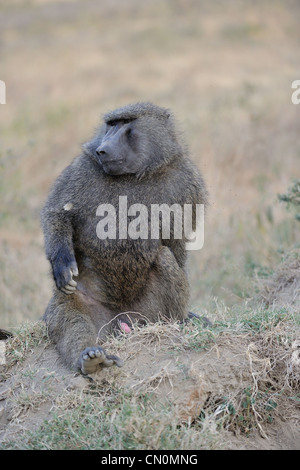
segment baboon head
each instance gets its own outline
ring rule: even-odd
[[[107,122],[106,127],[106,131],[99,146],[96,150],[96,154],[98,155],[98,160],[105,173],[112,175],[135,174],[139,169],[140,162],[138,156],[141,152],[139,148],[139,143],[141,142],[141,138],[139,139],[137,127],[134,119],[130,120],[126,120],[115,120]]]
[[[129,105],[108,113],[104,117],[104,123],[95,137],[84,146],[84,152],[94,157],[106,174],[116,176],[133,174],[139,177],[150,171],[160,168],[168,163],[177,155],[182,153],[181,147],[178,141],[173,119],[169,111],[149,103],[139,103],[137,104]]]

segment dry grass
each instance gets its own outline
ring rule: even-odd
[[[279,202],[276,195],[284,194],[294,179],[300,156],[299,116],[300,106],[291,105],[291,82],[299,77],[299,3],[295,1],[198,1],[94,0],[80,1],[23,0],[1,2],[1,79],[6,82],[7,104],[1,106],[0,190],[0,269],[1,326],[18,332],[7,344],[8,371],[4,374],[0,408],[5,402],[8,430],[3,447],[8,448],[198,449],[207,448],[277,448],[279,432],[284,449],[296,446],[293,435],[299,431],[299,249],[285,255],[298,242],[299,225]],[[104,371],[97,384],[83,385],[81,377],[74,377],[62,366],[39,325],[14,328],[28,319],[35,321],[41,317],[51,294],[51,282],[39,222],[39,213],[52,181],[80,150],[80,145],[91,137],[102,113],[117,106],[140,100],[148,100],[172,109],[180,121],[194,160],[200,167],[208,184],[211,204],[206,223],[204,249],[190,256],[191,310],[209,316],[215,327],[204,330],[201,326],[159,323],[142,328],[136,327],[129,337],[110,338],[103,346],[124,358],[127,369]],[[258,290],[262,306],[253,304]],[[256,431],[269,438],[258,442]]]
[[[1,78],[7,84],[7,104],[1,107],[1,167],[0,172],[1,216],[0,220],[1,326],[10,327],[26,319],[37,319],[42,315],[51,293],[51,284],[48,265],[45,259],[38,215],[50,185],[58,174],[80,150],[80,144],[90,138],[102,112],[131,101],[150,100],[173,109],[182,124],[193,158],[202,170],[211,193],[211,208],[206,224],[206,237],[204,249],[192,255],[190,275],[192,286],[191,307],[200,309],[209,306],[213,296],[233,305],[252,295],[249,280],[253,272],[268,269],[279,260],[278,251],[290,246],[297,238],[297,224],[290,219],[277,200],[277,194],[285,192],[293,180],[298,162],[300,145],[298,127],[299,107],[291,104],[291,82],[298,77],[299,31],[297,20],[298,3],[291,0],[283,3],[264,1],[258,3],[193,1],[146,1],[128,0],[120,2],[87,0],[83,11],[81,2],[19,1],[2,2],[1,23],[2,46],[1,55]]]
[[[42,344],[45,348],[49,343],[49,341],[47,333],[46,326],[43,322],[38,321],[33,323],[28,321],[23,323],[12,331],[13,335],[7,342],[6,351],[6,361],[9,366],[11,366],[16,363],[22,363],[25,359],[30,353],[32,354],[36,347]]]
[[[257,311],[248,312],[243,322],[233,318],[225,324],[220,317],[207,331],[198,321],[185,325],[165,322],[148,325],[142,328],[136,326],[130,334],[109,338],[103,346],[108,350],[118,354],[126,361],[123,368],[104,369],[89,380],[75,375],[62,366],[53,347],[44,345],[44,328],[29,324],[25,335],[22,331],[7,341],[8,358],[13,348],[20,361],[10,361],[5,372],[5,378],[0,385],[0,398],[7,425],[0,422],[0,448],[24,449],[194,449],[249,448],[291,449],[297,446],[297,430],[300,422],[299,393],[300,362],[299,349],[300,326],[293,319],[278,313],[264,311],[259,322]],[[28,346],[28,338],[34,338],[35,346]],[[283,428],[286,434],[278,441],[278,435]]]
[[[299,307],[300,291],[300,250],[295,248],[287,253],[282,261],[271,276],[261,282],[260,289],[260,295],[262,300],[267,307],[271,307],[286,306],[294,315],[300,313]]]

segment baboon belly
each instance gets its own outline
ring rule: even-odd
[[[77,289],[83,293],[87,297],[83,297],[87,302],[94,301],[117,306],[122,306],[129,305],[136,299],[147,284],[151,269],[151,256],[150,260],[138,253],[130,255],[119,253],[112,256],[107,256],[90,258],[81,256],[78,263],[79,275],[77,281]]]

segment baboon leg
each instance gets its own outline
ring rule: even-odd
[[[83,374],[87,374],[95,372],[101,367],[108,367],[114,364],[121,366],[122,362],[118,357],[109,355],[100,347],[96,345],[98,333],[98,325],[103,325],[108,314],[104,307],[99,303],[95,305],[86,305],[82,298],[81,292],[68,296],[60,292],[56,292],[50,301],[45,313],[44,318],[47,325],[50,338],[56,343],[57,350],[65,363],[69,366],[76,369],[80,369]],[[92,316],[97,307],[98,322],[96,324]],[[105,328],[106,335],[109,328]]]
[[[152,267],[145,292],[134,306],[134,311],[140,312],[144,316],[151,321],[156,321],[162,318],[169,318],[181,321],[188,316],[189,287],[187,278],[185,272],[178,264],[173,254],[168,247],[162,247],[159,251],[153,267]]]

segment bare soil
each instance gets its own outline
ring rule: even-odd
[[[24,444],[24,431],[34,431],[46,420],[52,420],[53,413],[68,407],[76,395],[79,404],[84,399],[92,384],[99,390],[99,396],[95,394],[95,400],[101,400],[108,395],[117,382],[120,393],[126,391],[138,399],[146,394],[154,396],[153,413],[161,413],[160,409],[172,409],[172,419],[177,425],[198,426],[202,415],[203,426],[207,425],[209,434],[213,436],[213,449],[300,449],[300,412],[299,401],[293,402],[291,398],[299,387],[300,358],[298,344],[294,341],[289,344],[280,344],[288,331],[281,323],[264,335],[226,331],[213,337],[214,333],[206,332],[209,342],[203,350],[195,347],[200,332],[193,324],[183,328],[177,324],[157,324],[136,329],[128,335],[110,339],[104,346],[123,358],[126,364],[121,369],[116,367],[105,369],[89,378],[84,377],[69,370],[62,364],[54,347],[48,342],[42,342],[28,353],[25,361],[15,363],[12,367],[6,367],[5,379],[0,386],[0,445],[12,440],[20,449]],[[276,408],[269,407],[269,414],[266,404],[276,402]],[[155,448],[155,443],[149,438],[149,448]],[[276,383],[287,392],[281,395]],[[278,337],[282,337],[279,343],[275,344]],[[234,406],[235,416],[230,411]],[[164,417],[160,421],[164,426]],[[195,448],[200,444],[194,443]]]

